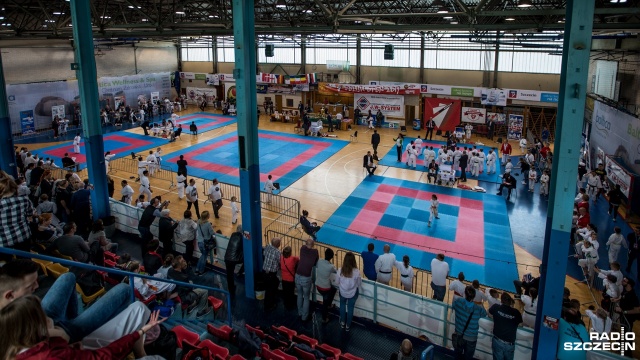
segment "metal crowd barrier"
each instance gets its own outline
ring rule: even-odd
[[[111,160],[109,163],[109,174],[113,174],[121,171],[129,173],[137,178],[138,170],[138,161],[129,157],[124,157],[117,159]],[[173,173],[168,165],[162,165],[161,163],[160,167],[156,168],[155,172],[149,176],[150,180],[159,180],[166,181],[170,183],[169,189],[170,189],[176,186],[174,173]]]

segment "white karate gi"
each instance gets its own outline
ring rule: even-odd
[[[481,161],[480,166],[479,173],[483,173],[484,171],[485,166],[486,162],[486,157],[485,153],[481,151],[481,152],[478,153],[478,156]]]
[[[479,174],[479,170],[481,162],[481,160],[477,155],[473,155],[470,160],[471,168],[471,175],[474,176],[478,176]]]
[[[400,281],[402,285],[404,290],[411,292],[412,290],[414,274],[413,268],[411,266],[405,267],[403,261],[396,261],[395,265],[400,275]]]
[[[266,183],[265,181],[264,189],[267,195],[266,197],[267,201],[265,202],[270,203],[272,199],[273,190],[275,190],[275,188],[273,184],[273,181],[269,179],[267,179]]]
[[[183,199],[185,196],[185,183],[186,177],[183,175],[181,174],[177,176],[176,181],[177,186],[178,194],[179,199]]]
[[[81,137],[78,135],[74,137],[73,143],[74,153],[80,153],[80,147]]]
[[[116,156],[116,154],[107,154],[109,155],[105,155],[105,166],[106,172],[108,175],[109,171],[109,162],[110,162],[112,158]]]
[[[469,140],[470,140],[472,131],[473,130],[473,126],[470,124],[469,124],[465,126],[465,131],[466,139]]]
[[[392,253],[386,253],[379,256],[375,263],[375,267],[377,275],[377,281],[384,284],[388,285],[391,279],[392,275],[392,270],[395,265],[396,261],[396,256]]]
[[[238,215],[240,211],[236,202],[234,201],[233,200],[230,204],[232,215],[232,224],[236,224],[238,219]]]
[[[146,161],[139,160],[138,163],[138,178],[142,178],[143,174],[143,173],[147,168],[148,162]]]
[[[121,193],[123,202],[128,205],[131,205],[132,198],[134,193],[134,191],[131,186],[127,184],[126,186],[121,189]]]
[[[153,176],[157,168],[156,157],[154,154],[151,154],[147,156],[146,161],[148,165],[149,175],[152,176]]]
[[[544,195],[548,195],[549,193],[549,177],[547,174],[543,174],[540,178],[540,194]]]
[[[139,191],[141,195],[146,195],[146,199],[150,199],[152,198],[152,194],[150,190],[150,183],[149,178],[143,175],[140,178],[140,187]]]
[[[608,253],[609,263],[614,263],[612,262],[618,261],[618,255],[621,247],[629,248],[626,240],[622,234],[613,233],[609,238],[606,244],[609,248]]]
[[[487,164],[487,174],[491,174],[496,172],[496,156],[494,152],[490,152],[489,155],[488,153],[486,158]]]
[[[430,210],[429,223],[428,221],[429,227],[434,218],[438,218],[438,213],[439,201],[437,200],[433,200],[432,198],[430,205]]]
[[[413,168],[414,170],[416,167],[416,163],[418,154],[417,149],[415,149],[412,147],[408,149],[408,166]]]
[[[532,168],[529,172],[528,174],[529,184],[529,191],[534,192],[535,182],[537,178],[537,174],[536,170]]]

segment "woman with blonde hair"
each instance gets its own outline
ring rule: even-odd
[[[355,257],[352,252],[349,252],[345,255],[341,269],[338,272],[338,276],[337,280],[340,294],[340,324],[342,329],[350,330],[350,326],[352,321],[355,303],[359,295],[359,289],[361,285],[362,279],[356,263]]]
[[[34,235],[34,239],[37,243],[47,247],[52,244],[54,240],[58,237],[62,235],[61,229],[56,228],[52,223],[53,219],[53,215],[50,213],[42,213],[38,218],[38,225],[35,231]]]
[[[17,185],[13,179],[5,172],[0,170],[0,215],[0,246],[29,252],[30,248],[31,229],[29,225],[34,214],[34,209],[32,204],[28,197],[21,196],[17,196]],[[0,260],[9,260],[11,256],[0,255]]]
[[[148,323],[137,330],[116,340],[104,347],[90,350],[70,345],[68,337],[64,331],[54,326],[52,321],[46,317],[38,298],[32,295],[27,295],[13,301],[0,310],[0,333],[4,335],[0,337],[0,355],[2,360],[53,359],[111,359],[116,360],[125,359],[132,351],[139,358],[146,356],[143,345],[145,334],[151,329],[165,320],[159,318],[159,312],[153,312]]]

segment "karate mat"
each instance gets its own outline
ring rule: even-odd
[[[183,129],[182,135],[190,135],[189,126],[194,121],[198,129],[198,133],[202,133],[207,131],[216,129],[228,125],[235,124],[237,120],[235,116],[229,116],[198,112],[184,116],[181,116],[177,121],[175,125],[181,124]]]
[[[348,141],[324,138],[308,137],[292,134],[286,134],[270,131],[259,130],[258,136],[259,141],[260,180],[262,190],[269,174],[273,175],[274,182],[280,183],[280,189],[283,190],[326,160],[347,145]],[[184,150],[171,153],[172,157],[163,159],[163,164],[169,164],[173,171],[177,171],[176,162],[182,154],[188,162],[188,175],[211,180],[216,177],[220,182],[239,185],[239,167],[238,140],[237,133],[233,132],[201,143]]]
[[[366,177],[321,228],[317,235],[319,241],[359,253],[366,249],[368,243],[374,243],[377,253],[381,253],[384,244],[388,243],[399,261],[403,255],[408,255],[413,266],[430,271],[430,263],[437,253],[444,253],[450,266],[450,275],[455,276],[462,271],[468,280],[476,279],[487,286],[511,291],[515,290],[512,281],[519,278],[517,270],[509,220],[504,199],[500,196],[377,176]],[[431,227],[427,226],[431,195],[436,193],[440,202],[439,219],[435,219]]]
[[[168,140],[161,138],[122,131],[120,132],[112,133],[103,136],[105,152],[110,151],[116,155],[114,159],[130,156],[130,152],[141,152],[150,149],[154,149],[168,144]],[[84,138],[80,144],[80,154],[73,154],[73,142],[63,142],[57,145],[32,151],[32,153],[38,154],[40,158],[44,158],[48,157],[54,159],[56,164],[60,167],[62,166],[61,160],[66,152],[71,157],[75,157],[80,169],[86,168],[86,154],[84,146]]]
[[[397,162],[397,150],[394,142],[389,151],[385,156],[381,158],[379,164],[381,165],[400,168],[409,168],[406,164],[408,157],[406,150],[406,145],[417,138],[404,137],[403,147],[402,162]],[[423,140],[422,150],[417,159],[417,165],[416,170],[426,171],[428,169],[424,167],[424,157],[423,153],[425,146],[433,146],[437,159],[438,150],[447,142],[427,140]],[[486,165],[483,171],[478,177],[472,177],[470,172],[467,173],[467,178],[483,181],[496,183],[499,182],[498,173],[499,175],[502,171],[499,157],[496,162],[496,172],[489,175],[486,174]],[[486,158],[486,156],[492,147],[488,146],[484,146],[476,145],[478,149],[482,148]],[[460,144],[457,146],[463,149],[466,146],[471,147],[475,144]],[[461,175],[459,169],[456,173],[457,178]],[[495,152],[498,149],[494,149]]]

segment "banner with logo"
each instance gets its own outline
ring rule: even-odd
[[[191,72],[180,72],[180,77],[181,79],[190,80],[195,80],[195,73]]]
[[[506,123],[506,114],[503,113],[487,112],[487,123],[489,120],[493,120],[494,124],[498,125],[502,125]]]
[[[600,148],[607,154],[619,159],[622,165],[630,169],[636,174],[640,174],[640,119],[609,106],[599,101],[595,101],[592,119],[592,127],[590,137],[590,157],[593,164],[597,164],[596,153],[595,149]]]
[[[507,140],[520,140],[522,135],[524,116],[516,114],[510,114],[509,117],[508,129]]]
[[[269,85],[267,92],[269,93],[280,94],[295,94],[296,92],[296,88],[295,86],[279,85]]]
[[[630,191],[632,184],[633,176],[620,166],[611,156],[607,155],[605,158],[605,167],[607,174],[607,178],[614,184],[620,185],[622,193],[629,199]]]
[[[507,91],[502,89],[488,88],[483,88],[481,91],[481,101],[482,105],[487,105],[506,106],[507,96]]]
[[[396,95],[381,95],[363,94],[359,93],[354,95],[354,107],[357,107],[361,112],[366,114],[370,110],[374,115],[379,109],[386,117],[403,118],[405,114],[404,107],[404,97]]]
[[[461,106],[461,100],[453,99],[423,98],[424,102],[424,106],[423,117],[424,123],[429,120],[433,119],[438,130],[454,132],[456,127],[460,124],[462,104]]]
[[[350,68],[350,62],[348,61],[331,60],[327,60],[327,64],[326,64],[328,72],[329,71],[344,71],[348,72]]]
[[[51,116],[52,120],[57,117],[60,119],[64,119],[65,117],[65,105],[55,105],[51,107]]]
[[[554,92],[546,92],[531,90],[527,90],[509,89],[508,92],[508,99],[516,100],[533,101],[540,102],[557,103],[559,94]]]
[[[205,98],[208,103],[212,103],[216,97],[216,93],[215,89],[211,88],[203,88],[187,87],[186,91],[187,99],[190,103],[197,104],[201,103]]]
[[[22,132],[21,130],[22,135],[26,135],[35,133],[35,127],[33,110],[28,110],[24,111],[20,111],[20,121]]]
[[[235,82],[225,82],[225,101],[235,103],[236,99],[236,86]]]
[[[464,122],[470,123],[485,124],[486,120],[486,109],[482,108],[462,107],[462,112],[461,121]]]
[[[362,85],[350,84],[328,83],[318,82],[318,92],[322,95],[330,95],[340,93],[378,94],[399,95],[416,95],[420,94],[420,89],[418,85],[412,86],[405,84],[405,86],[395,85]]]
[[[215,86],[219,85],[219,78],[218,74],[206,74],[206,84],[211,86]]]

